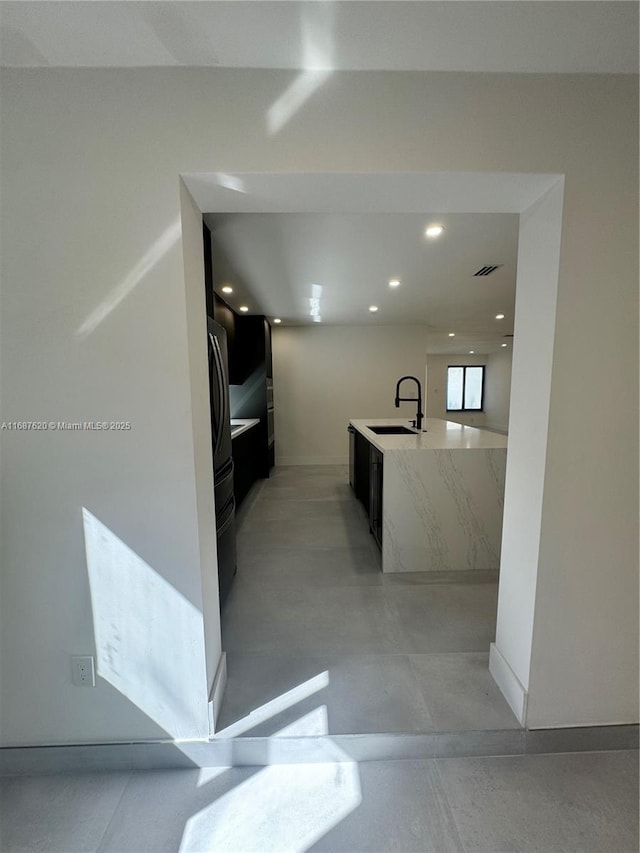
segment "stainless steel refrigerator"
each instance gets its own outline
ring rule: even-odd
[[[221,609],[227,599],[236,571],[235,509],[229,399],[227,339],[223,327],[208,317],[208,349],[214,485],[220,603]]]

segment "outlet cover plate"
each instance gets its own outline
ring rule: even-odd
[[[95,687],[95,665],[93,656],[71,656],[72,678],[72,682],[75,686],[86,687]]]

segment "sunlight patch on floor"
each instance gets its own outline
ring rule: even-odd
[[[273,765],[265,768],[190,818],[187,822],[179,849],[180,853],[239,853],[303,853],[359,806],[362,799],[357,763],[351,761],[334,763]]]
[[[329,683],[329,671],[324,671],[254,710],[248,715],[215,734],[216,738],[228,738],[235,737],[262,723],[326,687]]]

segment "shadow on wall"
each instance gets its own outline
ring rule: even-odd
[[[86,508],[82,508],[97,657],[97,673],[163,729],[173,741],[179,740],[183,722],[202,711],[201,683],[192,684],[194,649],[170,641],[174,635],[189,637],[201,630],[201,615],[198,609],[152,568]],[[241,784],[229,785],[228,767],[212,767],[173,775],[167,784],[176,786],[176,796],[163,799],[160,814],[157,801],[145,800],[153,814],[136,816],[145,824],[162,827],[162,839],[172,839],[174,849],[181,851],[224,850],[278,850],[305,851],[360,805],[362,799],[357,763],[331,743],[332,760],[309,764],[278,764],[248,768]],[[316,694],[329,684],[329,673],[324,671],[254,710],[219,733],[216,738],[230,743],[229,756],[234,756],[234,738]],[[319,705],[270,736],[275,737],[326,736],[328,732],[327,706]],[[194,767],[199,759],[190,757],[190,742],[172,743]],[[110,844],[117,843],[117,837],[110,837]]]

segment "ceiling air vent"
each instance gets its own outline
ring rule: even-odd
[[[497,265],[487,265],[478,270],[474,275],[474,277],[483,276],[487,276],[493,273],[494,271],[503,265],[499,264]]]

